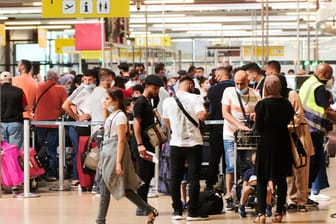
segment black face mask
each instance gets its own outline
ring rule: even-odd
[[[319,79],[319,81],[325,85],[326,85],[329,80],[323,79]]]

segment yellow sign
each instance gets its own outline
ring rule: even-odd
[[[46,48],[47,46],[47,30],[45,29],[40,29],[39,27],[38,32],[38,43],[40,48]]]
[[[6,44],[6,35],[5,26],[4,24],[0,24],[0,46],[5,46]]]
[[[147,46],[170,46],[171,44],[171,38],[168,36],[147,36]],[[139,37],[135,37],[135,46],[140,46],[145,47],[146,45],[146,36],[141,36]]]
[[[130,17],[129,6],[129,0],[42,0],[42,17],[45,18],[91,18],[114,17]]]
[[[260,46],[255,47],[249,46],[245,46],[243,47],[244,57],[252,57],[250,56],[262,57],[262,47]],[[271,57],[280,57],[284,56],[284,47],[282,46],[270,46],[268,48],[268,53],[267,50],[266,46],[265,48],[265,53],[263,54],[267,55]]]
[[[55,53],[57,54],[68,53],[72,53],[76,52],[75,47],[75,39],[73,38],[64,39],[62,38],[57,38],[59,39],[55,39]]]

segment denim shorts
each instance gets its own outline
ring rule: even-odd
[[[232,140],[223,140],[224,142],[224,149],[225,157],[226,169],[226,173],[234,173],[234,166],[235,162],[234,151],[234,141]]]

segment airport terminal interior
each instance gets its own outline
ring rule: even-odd
[[[207,76],[212,69],[229,63],[235,67],[250,62],[257,62],[261,67],[269,60],[279,61],[285,74],[292,68],[296,74],[288,78],[288,82],[296,89],[302,82],[302,78],[310,72],[314,72],[319,63],[326,62],[336,71],[336,0],[107,0],[0,0],[0,71],[8,71],[17,75],[17,62],[24,58],[33,61],[34,71],[44,77],[50,68],[54,68],[61,74],[65,74],[74,69],[78,74],[93,67],[105,67],[119,73],[118,64],[126,62],[132,65],[136,63],[144,63],[148,74],[154,73],[154,64],[160,62],[166,63],[167,72],[174,73],[182,69],[186,70],[192,65],[203,67]],[[61,183],[39,180],[37,190],[32,193],[30,188],[21,196],[14,196],[10,188],[2,188],[0,195],[0,224],[94,224],[98,209],[99,196],[90,192],[84,192],[79,188],[70,188],[71,180],[65,180]],[[330,187],[320,192],[330,197],[328,200],[320,200],[318,207],[308,208],[308,212],[303,213],[287,210],[282,223],[305,224],[336,223],[336,171],[335,157],[330,157],[327,169]],[[129,224],[146,223],[146,217],[135,216],[136,207],[127,200],[123,199],[119,201],[111,200],[106,224]],[[160,211],[154,223],[163,224],[175,223],[177,224],[190,223],[185,220],[172,220],[171,196],[157,192],[154,181],[149,202]],[[248,217],[242,218],[234,211],[211,216],[209,220],[198,222],[213,224],[227,223],[238,224],[252,223],[256,216],[254,209],[247,209]],[[201,190],[206,186],[201,180]],[[267,223],[271,223],[271,218],[267,218]]]

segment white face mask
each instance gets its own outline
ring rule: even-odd
[[[205,83],[204,88],[208,90],[211,86],[210,84],[206,84]]]
[[[96,86],[96,84],[83,84],[86,89],[94,89]]]
[[[110,113],[113,112],[114,108],[114,105],[109,105],[107,108],[107,109]]]
[[[236,88],[236,91],[241,95],[245,95],[247,93],[248,89],[248,87],[245,88],[240,90],[241,89]]]

